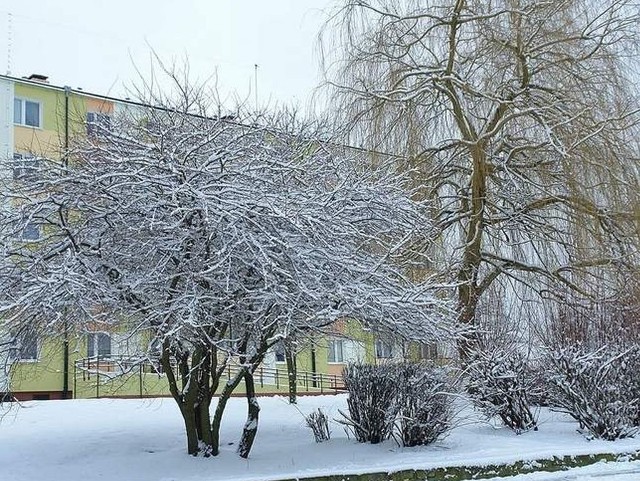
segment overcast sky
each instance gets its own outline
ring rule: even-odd
[[[334,0],[21,0],[5,0],[0,3],[1,28],[0,71],[17,76],[26,76],[32,73],[48,75],[52,84],[80,87],[87,91],[121,97],[126,96],[126,87],[137,79],[135,64],[143,73],[149,70],[152,48],[166,63],[188,57],[192,75],[201,80],[217,73],[219,89],[226,97],[235,93],[254,102],[254,64],[258,64],[258,93],[260,103],[306,103],[320,79],[316,37]]]

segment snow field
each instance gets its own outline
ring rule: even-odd
[[[225,480],[260,481],[343,473],[358,473],[407,469],[427,469],[442,466],[482,465],[511,462],[522,459],[539,459],[553,456],[609,452],[618,453],[640,450],[640,439],[627,439],[614,442],[587,440],[576,431],[577,424],[564,415],[541,411],[539,431],[516,435],[511,431],[479,422],[473,413],[445,439],[430,446],[413,448],[401,448],[392,440],[376,445],[358,444],[353,438],[349,439],[340,425],[332,421],[332,439],[325,443],[315,443],[310,429],[305,426],[303,416],[320,406],[332,420],[339,417],[338,409],[346,410],[346,395],[300,397],[298,406],[289,405],[284,397],[258,398],[262,409],[256,442],[248,460],[239,459],[235,451],[246,415],[246,399],[233,397],[229,402],[221,430],[221,454],[215,458],[194,458],[186,455],[186,442],[180,415],[173,399],[115,399],[27,402],[5,414],[0,424],[0,481],[33,481],[37,479],[128,481],[214,481]],[[581,478],[515,477],[520,481],[572,480]],[[640,474],[630,474],[633,480],[640,480]]]

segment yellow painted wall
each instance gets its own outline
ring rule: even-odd
[[[14,132],[14,151],[21,153],[32,153],[53,159],[60,159],[64,148],[65,138],[65,94],[63,90],[51,88],[46,85],[15,83],[15,97],[41,102],[42,128],[37,128],[15,125]],[[114,109],[114,102],[104,99],[88,97],[74,92],[70,92],[68,101],[69,129],[69,141],[86,134],[85,120],[88,111],[112,114]]]

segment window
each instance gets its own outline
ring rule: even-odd
[[[40,159],[32,154],[27,154],[13,153],[13,179],[15,180],[32,178],[36,176],[40,163]]]
[[[16,338],[15,343],[15,359],[22,361],[34,361],[38,359],[38,334],[32,329],[23,330]]]
[[[344,362],[344,340],[329,340],[328,345],[328,362],[340,363]]]
[[[426,360],[433,360],[438,359],[438,353],[437,344],[433,343],[424,343],[420,345],[420,358]]]
[[[86,117],[87,135],[94,135],[110,131],[111,127],[111,117],[106,114],[95,112],[87,112]]]
[[[276,360],[276,362],[285,362],[285,351],[283,342],[279,342],[274,345],[274,349]]]
[[[87,336],[87,353],[88,357],[93,357],[97,356],[102,357],[111,357],[111,338],[109,334],[103,333],[88,333]]]
[[[375,343],[375,350],[376,358],[380,359],[387,358],[392,358],[392,345],[385,341],[378,339]]]
[[[14,98],[14,124],[40,128],[41,126],[41,105],[39,102],[18,98]]]

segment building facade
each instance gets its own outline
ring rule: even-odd
[[[10,392],[19,400],[80,398],[110,396],[156,396],[169,394],[167,381],[154,362],[132,362],[133,355],[139,352],[145,341],[140,336],[117,331],[111,332],[96,331],[70,335],[68,339],[40,338],[34,333],[25,332],[1,364],[11,365],[9,370],[0,369],[0,392]],[[43,157],[62,161],[73,138],[89,134],[97,125],[108,126],[113,116],[140,105],[134,102],[88,93],[81,90],[51,85],[46,77],[39,75],[22,78],[0,76],[0,156],[12,160],[12,171],[3,173],[9,178],[17,179],[37,169],[38,159]],[[379,338],[355,321],[339,320],[324,334],[296,340],[290,348],[294,351],[300,392],[331,392],[339,389],[343,367],[350,362],[385,362],[407,358],[436,357],[437,353],[429,346],[409,346],[391,339]],[[255,376],[259,391],[272,393],[286,392],[288,375],[284,345],[277,345],[268,354]],[[37,240],[40,234],[38,225],[30,225],[22,233],[22,241]]]

